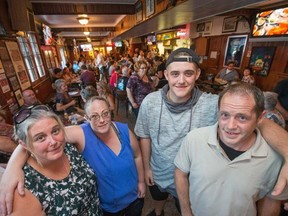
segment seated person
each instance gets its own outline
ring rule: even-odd
[[[221,92],[218,105],[219,111],[218,121],[215,125],[196,129],[189,132],[183,141],[175,159],[175,181],[176,189],[180,203],[182,215],[217,215],[221,216],[226,215],[245,215],[249,216],[264,215],[274,216],[279,215],[281,202],[279,200],[288,198],[287,191],[279,196],[270,195],[277,180],[283,160],[281,156],[272,149],[264,139],[257,128],[257,124],[261,121],[262,113],[264,109],[264,97],[262,91],[253,85],[245,84],[238,84],[236,85],[231,85]]]
[[[97,91],[99,96],[102,97],[108,102],[110,111],[111,111],[111,115],[113,118],[114,114],[113,113],[115,108],[114,97],[112,92],[108,85],[104,82],[102,81],[97,84]]]
[[[65,80],[63,79],[57,79],[52,87],[56,89],[56,111],[60,113],[62,113],[67,112],[68,114],[77,112],[81,114],[85,113],[84,112],[83,110],[75,106],[76,102],[68,93],[68,87]]]
[[[118,77],[117,84],[117,90],[123,91],[127,91],[126,90],[127,83],[129,79],[129,68],[127,66],[123,66],[125,67],[122,67],[122,75],[121,75],[119,79]]]
[[[64,78],[62,76],[62,70],[59,68],[55,68],[53,71],[52,75],[53,83],[58,79]]]
[[[264,92],[263,91],[265,100],[264,103],[264,109],[265,107],[264,114],[264,118],[265,118],[269,119],[273,121],[284,128],[285,128],[285,121],[281,113],[276,109],[277,99],[277,93],[273,92]]]
[[[90,86],[87,86],[83,89],[80,91],[80,94],[84,103],[85,103],[89,100],[88,99],[94,96],[98,96],[98,92],[97,91],[93,86],[89,85]]]
[[[22,93],[23,98],[24,102],[24,106],[23,104],[21,108],[29,107],[29,106],[41,104],[41,103],[37,98],[33,90],[29,89],[25,90]]]
[[[88,70],[86,65],[82,65],[81,68],[82,72],[80,76],[80,79],[82,83],[82,87],[85,88],[87,86],[92,85],[95,89],[96,87],[96,77],[94,72],[89,70]]]
[[[0,163],[7,163],[12,153],[16,147],[17,145],[13,137],[13,125],[6,123],[6,114],[4,110],[0,110]]]
[[[251,76],[251,69],[248,67],[246,67],[243,72],[243,76],[241,81],[245,83],[247,83],[253,85],[255,84],[255,80],[253,76],[252,74]]]
[[[230,83],[232,81],[236,79],[239,79],[239,75],[237,71],[234,69],[234,65],[235,65],[234,61],[229,61],[227,67],[222,69],[216,76],[215,78],[217,82],[217,79],[224,80],[225,80],[225,81]]]

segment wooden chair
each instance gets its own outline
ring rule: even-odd
[[[120,102],[124,102],[126,110],[126,116],[128,119],[128,114],[129,110],[128,105],[129,101],[128,103],[127,93],[126,91],[116,90],[113,92],[115,93],[116,105],[116,115],[118,115],[119,106]]]

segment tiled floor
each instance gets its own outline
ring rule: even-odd
[[[129,113],[128,118],[126,118],[126,113],[124,104],[120,104],[119,108],[119,112],[117,116],[115,111],[114,120],[116,121],[128,123],[129,127],[133,132],[136,120],[135,116],[133,113]],[[180,216],[175,206],[174,200],[173,198],[169,198],[164,208],[165,216]],[[147,187],[147,191],[145,199],[143,211],[142,216],[146,216],[149,212],[153,210],[152,201],[151,195],[150,194],[148,189]]]

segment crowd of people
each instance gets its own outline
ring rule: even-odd
[[[103,55],[96,51],[94,64],[99,70],[99,77],[82,61],[78,64],[81,75],[88,74],[92,81],[81,77],[82,84],[80,94],[84,103],[82,112],[86,120],[83,124],[64,127],[58,116],[47,106],[41,104],[32,90],[26,90],[25,96],[30,98],[13,118],[14,128],[14,137],[11,131],[12,126],[5,123],[5,115],[3,127],[0,119],[0,137],[7,136],[14,144],[13,152],[1,181],[0,192],[0,206],[1,214],[25,215],[89,215],[120,216],[141,216],[147,186],[152,197],[153,210],[146,216],[165,216],[164,207],[169,195],[174,197],[177,210],[183,215],[259,215],[264,214],[274,216],[280,214],[281,200],[288,200],[288,191],[286,185],[288,180],[287,145],[288,135],[284,128],[287,120],[287,79],[279,83],[275,89],[275,93],[261,91],[255,84],[248,68],[244,69],[243,83],[229,85],[218,95],[201,91],[196,83],[200,76],[199,58],[192,49],[180,48],[171,53],[165,62],[158,56],[152,56],[151,52],[135,51],[133,58],[125,56],[117,61],[113,59],[108,68]],[[55,76],[54,85],[56,89],[56,111],[77,112],[75,106],[76,102],[67,94],[68,87],[76,77],[72,71],[75,67],[70,64],[66,69],[67,78]],[[135,134],[124,124],[113,120],[115,106],[114,97],[117,90],[127,92],[127,96],[136,117]],[[220,71],[218,78],[225,79],[228,83],[240,77],[232,62],[228,62],[228,67]]]

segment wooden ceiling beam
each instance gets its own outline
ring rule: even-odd
[[[125,15],[130,14],[135,14],[135,5],[129,4],[76,4],[54,3],[32,3],[33,10],[35,15],[63,15],[92,14],[97,14],[101,15],[106,14],[110,15],[125,14]]]
[[[65,32],[82,32],[86,31],[93,32],[107,32],[116,31],[116,28],[114,27],[84,27],[86,28],[81,27],[77,28],[76,27],[72,28],[52,28],[52,30],[54,33]]]

